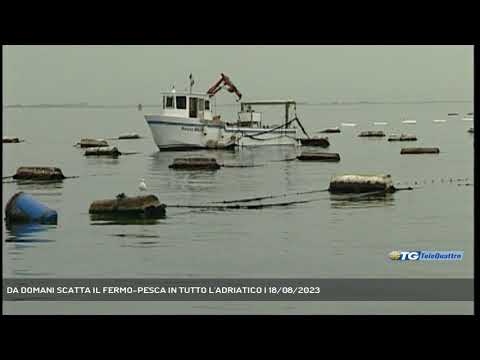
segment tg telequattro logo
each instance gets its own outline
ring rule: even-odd
[[[458,261],[463,259],[464,251],[393,251],[388,254],[388,257],[393,261]]]

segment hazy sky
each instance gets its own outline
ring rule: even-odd
[[[473,46],[449,45],[426,46],[422,45],[403,46],[370,45],[306,46],[115,46],[3,46],[3,104],[73,103],[86,102],[93,104],[114,104],[159,103],[159,92],[169,90],[174,83],[179,91],[187,86],[189,72],[193,73],[196,83],[194,90],[204,91],[217,80],[221,72],[227,73],[246,99],[292,98],[301,101],[318,102],[336,100],[354,101],[361,100],[391,100],[395,101],[424,100],[473,100]],[[234,96],[225,92],[220,97],[220,102],[234,102]]]

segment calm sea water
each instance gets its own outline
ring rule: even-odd
[[[58,226],[3,228],[3,277],[135,277],[344,278],[438,278],[473,277],[473,186],[463,186],[473,182],[474,136],[466,132],[474,123],[462,120],[473,108],[473,104],[463,103],[429,104],[298,106],[298,116],[310,133],[329,127],[340,126],[341,134],[328,134],[331,144],[329,151],[341,153],[341,163],[313,163],[274,161],[294,157],[300,149],[286,148],[243,149],[234,152],[206,151],[183,153],[158,153],[143,117],[143,113],[155,113],[159,109],[147,108],[142,112],[135,109],[3,109],[3,134],[26,139],[23,144],[3,144],[3,176],[12,175],[19,166],[58,166],[66,176],[80,176],[60,183],[39,185],[3,183],[3,208],[10,197],[18,191],[26,191],[59,212]],[[93,221],[88,214],[89,205],[94,200],[112,198],[117,194],[137,195],[139,179],[145,178],[149,191],[166,204],[203,204],[213,201],[327,189],[331,175],[343,173],[389,173],[397,185],[420,187],[414,191],[403,191],[380,200],[354,201],[339,200],[326,193],[272,199],[264,202],[315,199],[311,202],[287,207],[252,210],[213,211],[167,208],[167,218],[146,224],[123,224]],[[234,303],[144,303],[124,302],[94,303],[10,303],[4,303],[5,313],[146,313],[240,313],[279,313],[286,314],[309,313],[359,314],[382,313],[473,313],[473,304],[469,302],[447,303],[350,303],[346,302]],[[136,132],[145,137],[139,140],[109,141],[123,152],[140,152],[114,159],[85,158],[82,150],[72,146],[83,137],[109,138],[127,132]],[[465,252],[465,260],[458,262],[423,262],[393,263],[386,256],[391,250],[460,250]],[[215,156],[221,164],[264,165],[250,168],[223,168],[216,172],[177,172],[168,168],[174,157],[188,155]],[[364,139],[356,137],[361,130],[384,130],[387,134],[414,133],[420,140],[415,143],[390,143],[383,139]],[[400,156],[400,148],[410,146],[440,146],[440,155]],[[282,123],[281,112],[267,107],[263,117],[271,123]],[[237,109],[233,107],[218,108],[225,118],[233,118]],[[401,124],[403,119],[418,120],[416,125]],[[340,123],[356,123],[357,127],[342,127]],[[448,117],[448,112],[458,112],[460,116]],[[446,123],[433,123],[437,119],[445,119]],[[384,127],[373,122],[388,122]]]

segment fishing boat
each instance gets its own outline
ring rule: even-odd
[[[159,114],[151,115],[143,115],[151,131],[154,140],[160,151],[174,151],[204,149],[230,149],[236,147],[279,145],[299,146],[300,142],[296,128],[291,125],[296,121],[303,128],[296,115],[292,118],[296,109],[296,102],[291,100],[257,101],[241,102],[237,120],[228,122],[221,119],[221,115],[215,115],[212,106],[212,98],[223,88],[237,96],[237,102],[241,100],[242,95],[226,75],[222,74],[220,78],[206,93],[192,93],[193,79],[190,74],[190,92],[177,92],[174,88],[169,92],[162,93],[163,105]],[[253,106],[265,106],[268,105],[285,105],[285,121],[280,125],[274,127],[263,123],[262,113],[254,111]]]

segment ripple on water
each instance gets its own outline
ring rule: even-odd
[[[39,238],[38,235],[45,236],[44,232],[52,231],[58,227],[55,225],[47,225],[32,223],[25,224],[6,224],[7,234],[6,242],[29,243],[39,243],[54,242],[54,240],[48,239]]]
[[[335,195],[332,194],[330,198],[331,200],[331,208],[336,209],[362,209],[366,208],[389,207],[394,206],[394,198],[393,194],[375,194]]]

